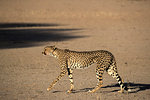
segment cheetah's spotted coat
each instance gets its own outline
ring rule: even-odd
[[[73,69],[83,69],[88,67],[92,64],[95,63],[97,64],[96,71],[96,75],[98,82],[97,86],[92,90],[88,92],[94,92],[99,89],[102,85],[102,76],[105,70],[110,75],[117,80],[121,88],[120,92],[123,92],[126,87],[124,85],[122,80],[117,71],[116,61],[115,60],[114,56],[110,52],[103,50],[91,51],[87,51],[81,52],[73,51],[66,49],[63,50],[63,49],[56,48],[55,46],[48,46],[44,48],[44,52],[41,52],[45,55],[50,55],[58,59],[60,64],[61,71],[60,75],[56,78],[56,80],[52,82],[52,83],[47,90],[51,90],[54,85],[55,85],[67,72],[70,80],[71,86],[70,90],[67,91],[70,93],[71,93],[74,88],[73,82],[73,78],[72,73],[73,73]]]

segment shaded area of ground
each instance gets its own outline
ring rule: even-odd
[[[146,84],[136,83],[125,83],[125,86],[129,87],[128,88],[128,89],[132,90],[128,92],[130,93],[135,93],[146,90],[150,89],[150,84]],[[111,84],[113,85],[109,85],[102,88],[110,88],[115,87],[119,87],[119,84]],[[110,92],[115,92],[119,90],[114,90]]]
[[[1,23],[0,26],[0,48],[15,48],[24,47],[35,46],[40,45],[37,43],[41,42],[56,41],[62,41],[71,39],[85,37],[83,36],[77,36],[70,33],[75,32],[80,30],[82,29],[70,28],[58,28],[60,29],[55,28],[51,28],[51,27],[56,26],[58,26],[58,24],[53,24],[33,23]],[[32,29],[29,28],[33,27],[32,28]]]
[[[56,24],[51,23],[53,24],[45,23],[0,23],[0,29],[5,28],[12,28],[25,27],[47,27],[51,26],[51,27],[55,26],[59,26],[60,25]]]
[[[125,83],[125,86],[127,86],[129,90],[128,93],[136,93],[142,91],[149,90],[150,88],[150,84],[146,84],[134,83]],[[90,88],[85,88],[77,90],[74,90],[72,93],[88,92],[90,90],[94,89],[94,87]],[[119,84],[112,84],[110,85],[108,85],[100,88],[109,88],[120,87]],[[111,92],[116,92],[120,90],[121,89],[117,89],[110,91],[105,91],[105,90],[103,91],[108,93]],[[62,91],[53,91],[53,93],[64,92]],[[99,91],[100,90],[96,91],[99,92]],[[126,90],[125,92],[127,92]]]

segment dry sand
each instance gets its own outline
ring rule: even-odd
[[[73,0],[4,0],[0,0],[0,100],[149,100],[150,98],[150,47],[150,0]],[[47,92],[46,89],[53,80],[59,75],[60,71],[58,63],[54,57],[44,57],[41,53],[43,48],[48,45],[55,45],[60,48],[67,48],[73,50],[83,51],[88,50],[99,50],[104,49],[113,53],[117,60],[118,70],[120,75],[132,90],[131,93],[127,93],[121,94],[116,91],[120,89],[115,80],[105,73],[104,76],[104,83],[102,88],[95,93],[87,93],[88,89],[92,89],[96,85],[97,81],[95,75],[95,65],[94,65],[87,69],[83,70],[74,70],[75,93],[67,94],[66,91],[71,87],[67,75],[61,79],[51,91]]]

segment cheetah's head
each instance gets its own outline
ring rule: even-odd
[[[45,50],[41,53],[44,55],[49,55],[54,56],[53,52],[57,49],[56,48],[55,46],[47,46],[43,49]]]

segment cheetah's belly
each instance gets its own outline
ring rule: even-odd
[[[73,69],[83,69],[89,67],[84,65],[83,65],[79,63],[75,63],[71,65],[70,68]]]
[[[68,67],[72,69],[83,69],[88,68],[92,63],[93,65],[93,61],[85,59],[80,59],[79,61],[79,59],[75,61],[71,60],[69,62],[69,66]]]

